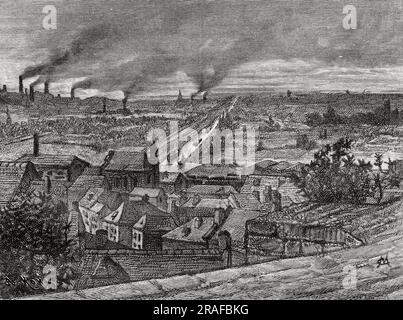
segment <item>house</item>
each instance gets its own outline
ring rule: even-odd
[[[220,224],[216,217],[194,217],[193,219],[179,227],[169,232],[162,236],[162,246],[164,250],[167,249],[206,249],[218,247],[218,241],[216,236],[216,232]]]
[[[182,197],[174,192],[167,195],[167,212],[170,213],[171,213],[174,207],[178,207],[180,203],[180,198]]]
[[[146,149],[144,148],[140,148],[135,151],[110,151],[106,157],[101,169],[101,174],[105,176],[112,190],[117,191],[130,192],[133,188],[138,187],[156,188],[159,183],[159,164],[154,165],[149,163],[147,156]]]
[[[271,160],[267,159],[258,162],[254,164],[254,170],[253,174],[260,176],[270,176],[291,177],[296,174],[298,174],[305,165],[301,163],[290,163],[286,161],[282,161],[278,162]]]
[[[290,177],[277,175],[275,176],[252,175],[247,177],[245,182],[240,191],[241,194],[252,194],[263,204],[269,204],[269,206],[273,206],[273,210],[279,210],[280,208],[286,208],[294,205],[298,205],[307,201],[308,199],[303,195],[302,191],[293,181]]]
[[[239,209],[243,210],[260,211],[265,209],[265,206],[259,201],[256,198],[251,192],[251,194],[247,193],[238,193],[233,195],[235,199],[236,203],[236,208]]]
[[[122,201],[122,195],[118,193],[109,191],[105,188],[99,187],[93,187],[95,188],[90,188],[78,203],[78,209],[81,215],[84,230],[79,230],[95,235],[98,230],[102,229],[102,224],[103,218],[109,215],[114,210],[119,206]]]
[[[247,210],[241,209],[233,209],[223,224],[220,228],[220,232],[226,231],[230,234],[231,238],[232,246],[238,249],[238,250],[242,250],[244,246],[245,230],[245,226],[247,221],[258,217],[264,214],[262,211]]]
[[[163,212],[151,204],[143,200],[137,201],[127,200],[120,203],[119,207],[108,215],[103,218],[102,228],[108,231],[108,240],[116,242],[137,250],[161,250],[162,244],[162,235],[172,230],[175,226],[173,219],[167,213]]]
[[[159,187],[160,187],[164,190],[166,194],[171,194],[175,192],[175,190],[179,190],[179,188],[176,184],[177,179],[180,173],[176,172],[160,172]]]
[[[20,194],[28,193],[31,190],[35,190],[37,186],[41,187],[42,183],[40,179],[39,175],[34,166],[32,162],[0,162],[0,208],[7,206],[11,202]]]
[[[34,134],[34,145],[32,154],[25,154],[16,161],[23,162],[31,161],[34,164],[42,180],[46,181],[51,184],[52,181],[64,181],[71,183],[75,181],[90,164],[84,160],[73,155],[51,154],[39,154],[39,138],[38,134]],[[48,188],[50,188],[49,184]]]
[[[187,195],[190,196],[194,195],[207,196],[212,199],[215,198],[215,199],[226,198],[232,194],[234,194],[238,193],[232,186],[210,185],[194,185],[187,189],[186,192]]]
[[[163,189],[161,188],[148,188],[136,187],[129,193],[129,197],[131,200],[138,201],[146,198],[148,202],[163,211],[167,211],[167,197]]]
[[[389,172],[397,175],[397,176],[401,181],[403,178],[403,160],[399,159],[390,162],[389,167]]]
[[[198,207],[174,206],[171,215],[173,218],[176,225],[179,226],[184,224],[196,217],[201,217],[205,218],[214,217],[219,217],[219,221],[224,221],[231,211],[233,207],[226,207],[228,208],[205,206],[207,207]]]
[[[244,183],[246,177],[243,173],[243,168],[235,165],[217,164],[219,165],[201,165],[197,167],[193,168],[186,172],[178,175],[176,183],[175,182],[176,192],[189,188],[195,185],[212,185],[231,186],[237,191],[239,191]]]
[[[100,175],[100,167],[87,167],[84,171],[73,183],[68,189],[68,204],[69,210],[75,209],[74,204],[78,202],[87,192],[91,188],[108,188],[106,180],[104,176]]]

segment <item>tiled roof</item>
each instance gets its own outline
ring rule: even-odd
[[[240,209],[249,210],[256,210],[256,211],[260,210],[264,207],[263,206],[256,198],[253,194],[243,193],[239,194],[235,194],[234,197],[238,205],[239,210]]]
[[[187,189],[186,193],[194,193],[200,195],[223,195],[233,193],[237,193],[237,191],[231,186],[211,185],[194,185]]]
[[[248,220],[257,218],[263,214],[263,212],[250,210],[234,209],[227,218],[222,226],[221,225],[220,231],[229,231],[232,240],[236,246],[242,246],[244,241],[245,229],[245,225]]]
[[[107,215],[112,211],[116,209],[121,202],[121,196],[119,193],[108,191],[103,188],[90,188],[84,196],[79,202],[79,205],[98,213],[101,218],[105,217]]]
[[[170,231],[174,226],[174,222],[171,217],[167,213],[163,212],[151,204],[147,202],[143,201],[132,201],[128,200],[121,203],[121,205],[114,211],[104,218],[107,222],[111,222],[118,225],[122,225],[133,226],[144,216],[146,216],[144,230],[150,230],[154,231],[163,230]],[[117,219],[113,219],[114,217],[118,217]]]
[[[28,163],[8,162],[0,162],[0,205],[4,205],[11,201],[21,183],[23,177],[27,169]]]
[[[174,183],[178,177],[179,173],[177,172],[163,172],[161,173],[160,174],[160,183]]]
[[[230,206],[230,202],[229,199],[202,199],[197,203],[196,207],[201,208],[223,208],[224,210],[228,208]]]
[[[48,166],[69,167],[72,163],[73,161],[77,159],[83,162],[87,163],[86,161],[79,158],[73,155],[48,154],[41,154],[36,157],[34,155],[30,154],[26,154],[19,158],[18,161],[30,161],[34,164],[40,166]]]
[[[146,159],[145,148],[140,151],[111,151],[109,155],[107,155],[111,158],[107,160],[109,161],[106,165],[104,169],[114,171],[142,171],[145,169],[145,165]]]
[[[130,193],[131,196],[137,196],[142,197],[146,195],[147,195],[151,198],[154,198],[158,196],[162,191],[162,189],[156,188],[147,188],[135,187]]]
[[[214,218],[209,217],[197,218],[192,218],[192,220],[162,236],[162,237],[166,239],[182,241],[191,242],[200,242],[204,243],[207,239],[205,237],[211,233],[213,228],[216,226],[214,222]],[[196,219],[201,219],[201,223],[199,227],[196,227]]]
[[[104,176],[92,175],[85,175],[85,174],[78,177],[75,182],[71,185],[70,189],[73,190],[85,188],[95,187],[96,188],[101,188],[104,186],[105,178]]]
[[[213,178],[228,178],[230,177],[236,179],[240,179],[240,173],[242,172],[242,168],[234,165],[201,165],[186,172],[185,175],[188,177],[192,177],[196,178],[200,177]]]

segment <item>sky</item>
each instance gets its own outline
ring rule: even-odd
[[[147,96],[175,95],[179,89],[186,95],[205,90],[217,93],[236,93],[306,91],[403,92],[403,0],[146,0],[121,0],[117,1],[97,0],[0,0],[0,84],[6,84],[10,90],[18,90],[18,74],[26,75],[25,86],[35,81],[39,83],[49,79],[52,92],[68,96],[74,84],[77,96],[103,95],[120,98],[125,94],[131,99]],[[354,5],[357,10],[357,30],[343,29],[344,5]],[[53,5],[57,11],[57,30],[43,29],[43,7]]]

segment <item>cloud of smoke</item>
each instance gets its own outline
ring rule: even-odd
[[[359,29],[352,31],[342,29],[342,4],[337,0],[316,1],[312,0],[300,1],[285,0],[279,1],[213,1],[151,0],[147,2],[123,0],[113,2],[102,0],[75,0],[73,5],[69,5],[72,14],[64,19],[66,24],[85,26],[79,33],[73,36],[62,33],[58,35],[62,40],[49,50],[49,57],[44,62],[27,68],[23,73],[24,78],[39,76],[37,84],[47,80],[56,81],[60,79],[86,77],[84,81],[74,84],[73,88],[95,88],[105,92],[121,90],[127,97],[147,90],[154,81],[180,70],[188,74],[196,85],[198,92],[210,90],[220,84],[228,75],[231,70],[247,62],[268,59],[285,59],[318,60],[330,65],[352,65],[370,67],[402,63],[402,39],[397,32],[402,23],[397,17],[402,10],[394,7],[386,8],[381,1],[375,0],[369,5],[367,1],[357,0],[359,19]],[[80,11],[82,21],[73,20]],[[393,20],[396,25],[390,26],[387,20]],[[390,0],[394,3],[399,0]]]

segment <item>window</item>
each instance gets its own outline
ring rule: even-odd
[[[128,188],[128,181],[127,177],[124,177],[123,180],[123,188],[127,190]]]
[[[131,189],[134,189],[132,188],[137,187],[137,178],[133,177],[130,178]]]
[[[117,242],[119,241],[118,231],[118,227],[111,224],[109,224],[108,231],[108,238],[110,241]]]
[[[132,232],[132,248],[135,249],[143,249],[143,233],[137,230],[133,229]]]

